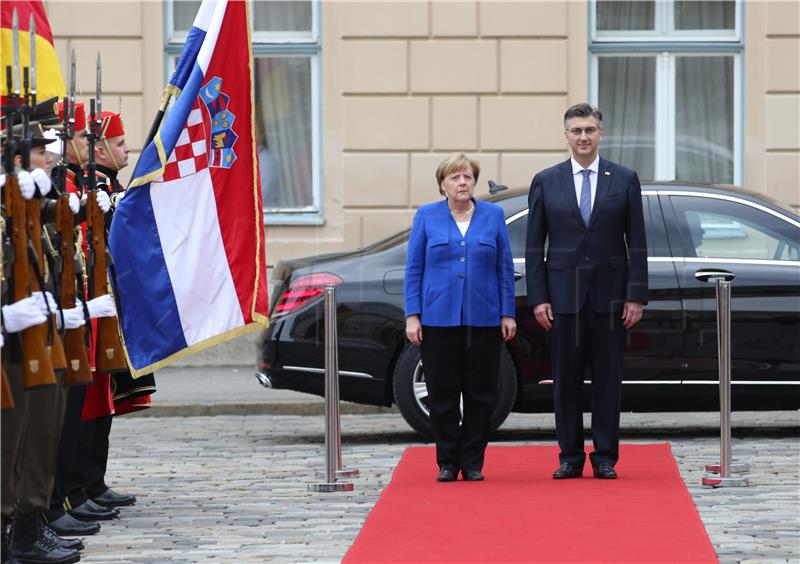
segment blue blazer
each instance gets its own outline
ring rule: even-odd
[[[529,304],[551,303],[554,314],[574,314],[579,312],[588,298],[593,309],[602,313],[620,312],[625,300],[647,303],[648,293],[647,248],[640,183],[637,174],[631,169],[601,158],[599,162],[597,189],[588,227],[582,220],[576,196],[570,159],[542,171],[533,178],[530,190],[526,250],[526,273]],[[548,241],[545,262],[545,245]]]
[[[414,217],[409,241],[404,283],[405,316],[419,314],[423,325],[434,326],[499,326],[501,316],[515,317],[514,268],[504,213],[501,207],[491,203],[473,200],[475,207],[466,235],[462,236],[448,208],[447,200],[421,206]]]

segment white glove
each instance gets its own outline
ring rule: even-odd
[[[99,190],[96,194],[96,199],[98,206],[104,214],[110,210],[111,204],[110,199],[108,195],[105,191]]]
[[[13,333],[18,332],[33,326],[45,323],[47,317],[36,298],[32,297],[28,297],[11,304],[2,306],[3,322],[6,331]]]
[[[82,307],[74,307],[76,308],[63,309],[63,328],[62,325],[62,320],[61,316],[57,315],[58,329],[75,329],[85,325],[85,316]]]
[[[78,214],[80,207],[80,201],[78,197],[75,193],[69,193],[69,207],[73,214]]]
[[[17,173],[17,176],[19,185],[22,196],[25,200],[29,200],[33,198],[36,186],[29,172],[22,170]]]
[[[116,192],[112,194],[111,194],[110,198],[112,203],[114,207],[117,207],[123,198],[125,194],[125,190],[120,192]]]
[[[42,309],[45,314],[53,314],[57,312],[57,305],[55,300],[52,294],[48,291],[44,292],[35,292],[30,296],[35,299]]]
[[[113,317],[117,314],[113,298],[110,294],[106,294],[88,301],[87,306],[91,319],[102,317]]]
[[[50,177],[47,172],[40,168],[34,168],[30,173],[33,179],[39,190],[40,195],[44,196],[49,193],[52,187],[52,182]]]

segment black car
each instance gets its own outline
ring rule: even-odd
[[[732,311],[732,409],[800,409],[800,217],[785,206],[753,193],[720,187],[651,182],[642,188],[647,233],[650,295],[642,322],[628,332],[622,406],[625,411],[718,410],[716,303],[714,286],[696,280],[695,273],[703,268],[734,272]],[[396,403],[407,422],[419,433],[430,437],[425,379],[418,349],[406,341],[403,302],[403,282],[408,230],[361,249],[276,263],[273,273],[275,286],[269,326],[260,347],[257,376],[262,385],[323,395],[324,323],[322,301],[326,283],[336,284],[341,400],[385,406]],[[505,346],[501,359],[500,393],[493,420],[496,429],[511,411],[536,412],[552,410],[551,379],[546,334],[535,321],[526,299],[524,251],[527,216],[527,189],[507,190],[485,198],[505,209],[515,266],[518,336]]]

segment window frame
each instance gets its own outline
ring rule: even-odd
[[[312,186],[312,205],[301,208],[284,208],[264,209],[263,217],[265,225],[321,225],[325,224],[322,191],[322,139],[321,30],[321,0],[309,0],[312,8],[312,26],[311,33],[301,32],[268,32],[251,30],[252,54],[254,59],[262,56],[285,57],[308,57],[310,63],[312,140],[311,138]],[[173,60],[179,56],[182,51],[186,36],[185,32],[173,32],[173,9],[174,0],[166,0],[163,4],[164,24],[164,83],[169,80],[174,65]],[[253,0],[248,0],[251,15],[253,7]]]
[[[743,81],[744,69],[743,20],[744,1],[736,0],[734,34],[727,36],[708,34],[685,34],[679,31],[666,32],[658,29],[658,14],[672,9],[675,0],[656,0],[656,32],[649,33],[603,32],[599,36],[596,27],[597,0],[590,0],[588,5],[589,15],[589,100],[594,106],[599,103],[599,57],[655,57],[656,107],[655,156],[654,178],[646,180],[663,181],[676,180],[677,165],[676,154],[676,57],[700,57],[731,56],[733,60],[733,184],[741,185],[744,178],[743,142],[744,136],[744,85]]]
[[[674,13],[675,0],[655,0],[655,18],[653,30],[597,30],[597,0],[589,0],[590,43],[609,42],[624,42],[628,43],[661,41],[670,43],[679,42],[741,42],[743,38],[743,1],[735,0],[734,19],[734,30],[683,30],[675,28]]]

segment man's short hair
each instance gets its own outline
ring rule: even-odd
[[[568,126],[567,125],[568,120],[575,117],[580,117],[584,118],[589,117],[595,117],[599,126],[602,126],[603,117],[601,112],[598,108],[594,107],[587,103],[580,103],[575,105],[574,105],[567,109],[564,115],[564,124],[565,130]]]

